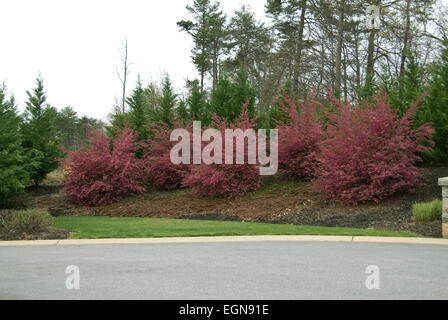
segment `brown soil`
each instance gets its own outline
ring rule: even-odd
[[[151,191],[146,194],[130,198],[110,205],[94,207],[78,207],[66,201],[60,187],[53,185],[30,190],[32,207],[47,208],[53,216],[70,215],[84,215],[126,217],[148,217],[217,220],[248,221],[303,225],[361,228],[369,228],[402,231],[410,231],[426,236],[441,237],[441,225],[440,221],[429,223],[419,223],[412,221],[411,207],[413,203],[421,201],[429,201],[441,197],[441,190],[437,183],[437,179],[448,175],[448,168],[430,168],[431,174],[429,183],[414,194],[401,194],[377,204],[373,203],[365,204],[355,207],[348,207],[338,204],[333,204],[323,200],[319,194],[312,191],[310,183],[293,181],[287,181],[274,177],[265,179],[263,188],[257,192],[246,195],[232,200],[215,198],[197,198],[192,196],[188,190],[183,190],[172,192]]]
[[[15,234],[5,233],[0,230],[0,240],[50,240],[67,239],[71,233],[70,231],[59,229],[52,228],[48,228],[48,229],[42,232],[34,234]]]

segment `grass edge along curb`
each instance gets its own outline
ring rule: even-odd
[[[54,227],[69,230],[74,232],[69,239],[110,239],[133,238],[159,238],[182,237],[205,237],[228,236],[266,236],[287,235],[332,236],[368,236],[373,237],[377,236],[388,237],[420,237],[420,235],[410,232],[391,231],[383,230],[328,227],[301,226],[259,223],[195,220],[168,219],[150,218],[121,218],[99,217],[56,217]]]

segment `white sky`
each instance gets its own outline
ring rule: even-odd
[[[35,79],[40,72],[44,79],[49,103],[59,109],[69,104],[81,115],[105,119],[113,104],[116,97],[120,96],[121,85],[116,73],[116,66],[120,66],[120,55],[121,41],[127,37],[129,46],[129,60],[133,63],[128,84],[128,95],[133,89],[138,72],[145,84],[151,80],[159,81],[164,71],[168,72],[177,90],[181,91],[187,78],[193,79],[198,77],[190,58],[192,43],[191,38],[185,33],[179,31],[176,22],[182,19],[190,19],[185,6],[193,0],[167,0],[163,1],[143,0],[0,0],[0,30],[1,34],[0,65],[0,82],[5,80],[9,90],[13,92],[19,104],[19,109],[23,111],[26,98],[25,90],[33,89]],[[243,4],[249,3],[259,18],[263,17],[265,0],[221,0],[221,8],[229,15]]]

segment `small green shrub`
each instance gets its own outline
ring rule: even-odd
[[[417,203],[413,205],[413,215],[415,220],[421,222],[428,222],[436,220],[441,218],[442,216],[443,207],[442,202],[441,200],[433,200],[432,202],[422,203]]]
[[[41,210],[33,209],[31,210],[23,210],[19,211],[7,210],[0,211],[0,231],[10,234],[32,234],[44,231],[50,227],[54,223],[53,217],[49,214],[47,210]]]

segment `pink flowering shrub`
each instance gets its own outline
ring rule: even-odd
[[[317,158],[320,166],[317,178],[314,182],[316,189],[325,194],[328,199],[349,204],[356,204],[372,200],[377,202],[399,191],[415,191],[425,178],[425,171],[415,165],[421,161],[420,153],[430,150],[432,143],[431,138],[433,131],[430,125],[426,124],[415,130],[412,129],[411,120],[421,99],[411,106],[405,115],[400,120],[396,111],[392,111],[385,95],[375,95],[372,102],[368,102],[363,106],[352,107],[349,103],[343,104],[332,96],[330,97],[337,111],[329,115],[329,125],[327,131],[327,139],[320,143],[320,152]]]
[[[229,165],[223,164],[221,165],[202,165],[194,167],[190,175],[185,178],[184,183],[185,186],[192,188],[193,195],[202,197],[205,196],[214,196],[227,197],[231,198],[245,193],[257,190],[260,187],[261,183],[258,167],[250,165]]]
[[[116,139],[112,141],[106,138],[104,134],[90,129],[88,135],[90,142],[90,147],[75,151],[69,151],[67,159],[61,159],[64,169],[65,176],[64,187],[64,191],[69,200],[80,205],[95,205],[108,204],[132,195],[145,193],[146,189],[146,178],[144,170],[143,160],[138,159],[134,156],[137,149],[136,142],[138,135],[131,130],[126,128],[117,134]]]
[[[183,178],[190,172],[190,165],[183,164],[177,165],[173,164],[170,159],[170,153],[172,148],[177,142],[170,142],[170,136],[173,129],[164,123],[156,123],[148,126],[152,135],[146,142],[144,160],[146,173],[150,184],[159,189],[172,190],[178,189],[183,187],[182,182]],[[185,127],[182,123],[174,121],[173,125],[175,129],[182,128],[190,132],[193,130],[189,127]]]
[[[190,166],[182,164],[176,165],[172,163],[169,155],[170,154],[158,157],[147,157],[145,163],[145,169],[148,176],[148,180],[154,187],[158,189],[171,190],[175,190],[183,187],[182,183],[183,177],[190,172]]]
[[[312,100],[306,103],[298,108],[285,92],[284,97],[286,104],[279,100],[281,112],[283,113],[283,120],[276,121],[278,132],[279,169],[284,177],[303,178],[310,180],[314,177],[317,161],[318,143],[322,140],[323,134],[323,129],[316,116],[316,106],[321,105],[315,99],[314,93]]]
[[[248,192],[255,191],[261,186],[261,180],[257,164],[248,164],[248,144],[246,139],[244,146],[245,155],[244,164],[236,164],[236,156],[237,152],[236,143],[233,143],[233,164],[225,164],[225,151],[222,152],[222,164],[216,164],[208,165],[204,164],[193,166],[191,173],[184,178],[183,185],[192,189],[192,193],[197,196],[218,196],[231,198]],[[242,107],[242,112],[239,118],[232,123],[228,123],[215,115],[212,115],[212,127],[220,131],[223,139],[222,145],[225,149],[225,129],[238,129],[245,130],[255,128],[255,121],[250,119],[248,113],[247,104]]]

